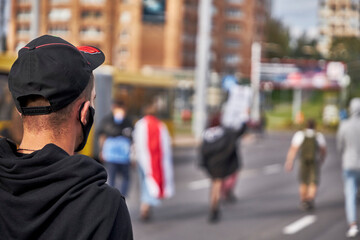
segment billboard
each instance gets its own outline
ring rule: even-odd
[[[292,88],[315,89],[338,89],[342,80],[346,74],[346,65],[341,62],[328,62],[323,60],[319,61],[289,61],[285,63],[271,63],[261,62],[261,81],[263,86],[265,82],[270,82],[274,87],[283,88]]]
[[[165,20],[166,0],[142,0],[142,18],[144,22],[159,23],[163,23],[166,21]]]

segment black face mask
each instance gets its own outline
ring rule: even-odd
[[[87,141],[88,137],[89,134],[94,121],[95,110],[94,108],[90,106],[89,108],[90,114],[89,113],[89,118],[86,124],[84,125],[81,120],[81,112],[84,106],[85,102],[81,105],[79,112],[79,116],[81,127],[82,125],[83,138],[82,142],[79,144],[75,150],[75,152],[77,152],[81,151],[84,147]]]

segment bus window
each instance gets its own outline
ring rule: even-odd
[[[128,114],[138,119],[142,117],[143,106],[153,98],[155,98],[158,110],[157,117],[163,120],[169,120],[172,116],[172,108],[173,108],[171,99],[173,95],[172,90],[167,88],[146,87],[140,86],[133,86],[120,84],[115,87],[114,92],[114,98],[123,100],[127,107]]]
[[[7,79],[7,75],[3,74],[5,75],[0,75],[0,136],[8,138],[18,144],[20,144],[22,138],[23,130],[22,125],[21,118],[17,111],[13,102],[11,94],[8,89]]]

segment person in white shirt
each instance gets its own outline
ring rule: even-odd
[[[319,182],[320,172],[320,165],[324,162],[326,154],[326,143],[324,135],[322,133],[315,131],[315,122],[312,118],[307,121],[307,126],[305,130],[297,131],[292,138],[291,145],[288,151],[285,166],[285,170],[292,171],[297,153],[299,152],[300,163],[299,170],[299,192],[301,204],[301,208],[305,210],[312,210],[314,207],[314,202]]]

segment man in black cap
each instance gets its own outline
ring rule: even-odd
[[[61,38],[45,35],[33,40],[20,50],[9,74],[9,87],[18,111],[22,116],[24,131],[23,139],[18,147],[5,138],[0,139],[0,239],[133,239],[131,221],[125,201],[120,192],[106,184],[107,173],[102,166],[90,157],[75,153],[84,147],[93,122],[95,92],[93,70],[104,62],[105,57],[101,50],[91,46],[76,47]]]

